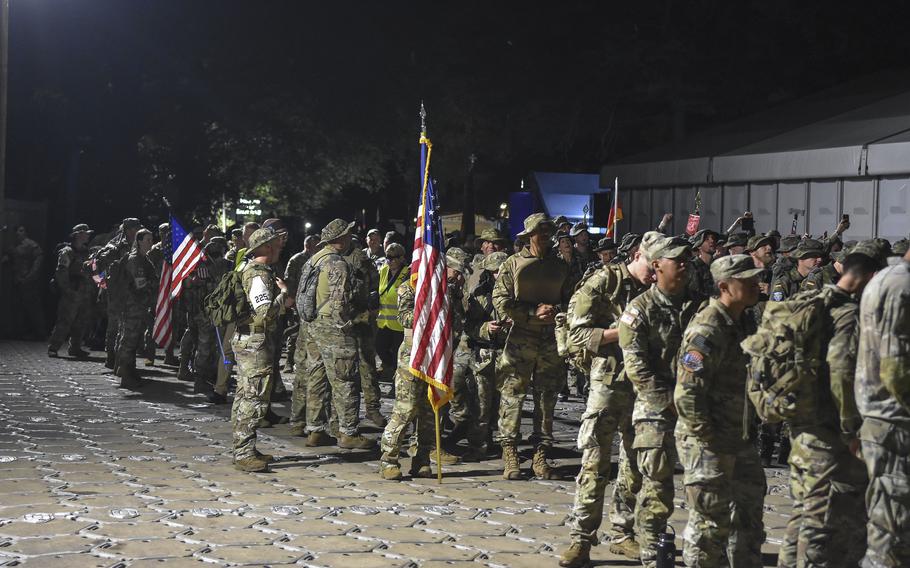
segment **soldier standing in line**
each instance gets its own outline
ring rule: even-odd
[[[642,563],[646,568],[655,568],[657,537],[666,530],[667,521],[673,510],[673,471],[676,458],[674,431],[677,416],[673,400],[676,377],[677,353],[681,344],[683,332],[703,300],[687,291],[688,277],[687,267],[691,257],[688,239],[666,238],[646,248],[656,275],[656,284],[630,302],[619,321],[619,342],[623,352],[626,373],[633,385],[636,396],[632,417],[635,434],[634,448],[637,453],[637,463],[642,476],[642,485],[636,500],[636,528]]]
[[[740,254],[744,254],[747,246],[750,235],[746,233],[741,232],[729,235],[725,245],[729,254],[729,255]]]
[[[585,281],[573,295],[567,317],[570,343],[584,349],[585,356],[591,360],[591,385],[578,437],[578,446],[582,451],[582,465],[576,481],[576,491],[571,521],[572,544],[562,555],[559,565],[572,568],[586,566],[590,561],[590,548],[598,542],[597,533],[602,521],[606,486],[610,475],[613,438],[617,432],[623,433],[619,472],[614,488],[609,517],[611,523],[610,552],[639,559],[639,548],[634,539],[634,510],[636,495],[641,483],[633,448],[634,432],[631,427],[632,411],[635,397],[633,389],[624,372],[622,354],[618,342],[618,320],[631,300],[646,290],[653,280],[653,273],[647,253],[648,245],[664,241],[660,232],[645,233],[643,245],[633,253],[629,263],[607,264]]]
[[[446,441],[448,446],[453,446],[468,435],[472,426],[472,407],[477,395],[473,388],[473,380],[471,366],[472,354],[467,337],[463,332],[465,311],[464,306],[465,288],[472,271],[470,267],[471,255],[461,248],[453,247],[446,251],[447,259],[451,258],[460,267],[459,271],[464,275],[456,289],[450,289],[451,311],[454,326],[461,331],[457,334],[453,334],[453,363],[452,398],[449,404],[448,416],[453,426]]]
[[[280,235],[271,228],[262,228],[253,232],[248,241],[250,260],[243,268],[241,278],[243,295],[248,303],[250,312],[247,317],[237,322],[232,344],[238,367],[237,387],[232,408],[232,443],[235,468],[248,472],[267,472],[271,456],[258,452],[255,446],[257,425],[266,415],[272,390],[270,383],[273,379],[272,369],[274,344],[271,337],[285,309],[293,305],[294,299],[289,297],[284,282],[275,277],[270,265],[277,261],[281,251]]]
[[[574,225],[569,231],[569,235],[573,240],[575,250],[579,257],[583,267],[582,274],[589,263],[598,260],[596,253],[591,249],[590,242],[590,235],[587,224],[583,222]]]
[[[764,235],[755,235],[748,240],[746,251],[752,258],[755,265],[758,268],[764,269],[759,280],[759,286],[761,290],[763,301],[766,301],[770,295],[772,273],[771,268],[775,261],[774,240],[772,237]]]
[[[862,296],[859,320],[860,330],[855,391],[858,410],[863,420],[859,435],[869,478],[869,488],[866,495],[868,517],[867,548],[861,565],[866,568],[910,566],[910,489],[907,481],[910,476],[910,311],[908,307],[908,291],[910,287],[910,253],[906,253],[901,261],[882,270],[866,287]]]
[[[805,239],[800,242],[791,256],[796,261],[794,267],[778,276],[772,284],[771,301],[783,301],[795,295],[799,289],[800,284],[812,270],[821,264],[824,251],[822,243],[813,239]]]
[[[690,239],[693,249],[694,257],[689,267],[690,278],[689,289],[693,292],[705,297],[711,296],[714,288],[714,282],[711,276],[710,267],[716,252],[716,246],[719,235],[710,229],[702,229],[695,233]]]
[[[557,396],[566,380],[566,363],[557,351],[555,332],[556,314],[565,309],[572,291],[568,265],[551,253],[550,238],[556,227],[542,212],[525,218],[523,231],[516,236],[529,239],[530,244],[508,259],[502,266],[493,291],[493,302],[497,312],[512,321],[512,327],[499,361],[500,374],[498,378],[501,396],[499,414],[499,441],[503,448],[503,478],[514,480],[521,479],[517,447],[520,437],[521,407],[530,389],[534,401],[533,430],[530,440],[535,447],[532,468],[537,477],[547,479],[555,477],[546,460],[546,455],[553,442],[553,421]]]
[[[396,396],[391,417],[383,433],[381,440],[380,477],[387,480],[402,480],[402,474],[399,462],[401,450],[409,424],[415,423],[416,446],[409,473],[414,478],[433,478],[433,472],[430,466],[431,455],[435,446],[434,439],[435,417],[427,395],[427,384],[413,375],[410,370],[410,361],[415,303],[415,290],[409,281],[404,281],[398,289],[399,320],[404,330],[404,340],[399,348],[396,378]],[[447,250],[446,263],[449,298],[453,309],[455,299],[451,294],[463,285],[465,268],[462,255],[453,255]],[[457,317],[453,317],[453,335],[461,332]],[[443,453],[443,463],[456,463],[454,457]]]
[[[157,290],[155,279],[155,269],[147,255],[153,243],[152,233],[146,229],[142,228],[136,232],[133,247],[125,261],[120,275],[123,292],[117,349],[115,374],[121,378],[120,388],[134,388],[140,385],[140,378],[136,369],[136,353],[142,342],[143,335],[152,316]]]
[[[674,396],[678,417],[675,431],[676,443],[685,472],[684,479],[689,515],[684,537],[683,560],[687,566],[729,566],[761,568],[762,564],[761,545],[764,539],[762,516],[766,482],[757,449],[753,443],[751,408],[745,396],[749,358],[739,344],[756,330],[754,321],[744,315],[744,311],[759,302],[759,278],[762,273],[749,255],[732,255],[716,260],[710,268],[719,292],[691,321],[684,333],[677,366],[677,381]]]
[[[44,288],[41,279],[41,268],[43,257],[43,252],[40,246],[33,240],[29,238],[25,226],[19,225],[16,230],[12,246],[8,252],[11,260],[13,279],[13,292],[14,324],[23,338],[43,340],[47,337],[42,294]]]
[[[158,227],[158,233],[159,241],[153,244],[147,256],[155,269],[156,287],[159,282],[165,261],[164,256],[164,245],[165,239],[170,239],[169,223],[161,223]],[[156,354],[156,346],[154,340],[154,317],[144,334],[144,348],[145,362],[146,366],[150,366],[154,365]],[[168,364],[168,355],[173,356],[173,349],[174,341],[172,340],[166,347],[165,364]]]
[[[125,307],[124,302],[127,294],[122,277],[122,267],[134,244],[136,233],[141,226],[137,218],[128,218],[123,220],[118,231],[113,238],[94,255],[95,265],[94,269],[97,274],[103,273],[106,281],[107,314],[108,318],[105,340],[105,348],[107,356],[105,366],[110,369],[115,370],[117,348],[116,341],[119,333],[120,317]]]
[[[360,248],[352,247],[344,259],[354,268],[354,275],[358,282],[354,289],[358,292],[351,298],[359,314],[354,321],[353,332],[357,339],[358,356],[357,358],[361,389],[365,411],[365,418],[380,428],[384,428],[388,420],[380,413],[381,403],[381,392],[379,386],[379,375],[376,365],[375,337],[376,333],[376,319],[379,308],[379,275],[375,265]]]
[[[796,249],[801,239],[793,235],[783,237],[779,240],[780,244],[776,251],[777,255],[774,263],[771,268],[772,270],[772,281],[777,280],[779,276],[791,270],[794,266],[794,259],[790,256]]]
[[[68,355],[82,359],[90,354],[81,348],[84,330],[95,291],[88,265],[89,253],[87,244],[92,232],[87,224],[77,224],[71,231],[69,245],[62,248],[58,254],[54,279],[58,295],[57,319],[49,340],[48,357],[57,357],[59,348],[69,339]]]
[[[316,250],[316,245],[319,239],[314,235],[310,235],[305,238],[303,250],[292,256],[288,261],[284,274],[284,280],[292,297],[296,297],[297,289],[301,273],[303,266]],[[295,372],[297,360],[296,351],[299,334],[299,326],[297,330],[289,334],[286,341],[287,357],[284,370],[286,372]],[[299,322],[299,318],[295,317],[293,323]]]

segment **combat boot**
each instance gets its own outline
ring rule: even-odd
[[[458,463],[462,460],[458,456],[451,454],[444,449],[441,449],[440,456],[441,463],[444,465],[453,465]],[[430,461],[435,464],[437,463],[437,452],[434,450],[430,452]]]
[[[258,449],[254,449],[255,455],[258,458],[268,463],[271,463],[275,461],[275,459],[273,455],[260,452]]]
[[[115,370],[116,357],[114,353],[107,353],[106,356],[105,367],[111,370]]]
[[[179,362],[178,358],[172,353],[166,353],[163,362],[164,365],[173,366],[178,366]]]
[[[179,381],[191,382],[195,380],[193,374],[188,365],[188,362],[182,361],[179,366],[177,377]]]
[[[430,465],[427,461],[414,459],[412,462],[409,473],[412,478],[422,478],[426,479],[436,477]]]
[[[346,449],[371,449],[375,447],[376,443],[375,441],[358,434],[354,436],[349,436],[343,433],[341,433],[338,438],[338,447]]]
[[[455,425],[447,437],[446,440],[447,445],[454,446],[461,440],[467,437],[469,430],[469,424],[466,422],[461,422]]]
[[[70,347],[67,352],[69,356],[73,357],[77,359],[87,359],[90,353],[80,348],[74,348]]]
[[[366,419],[371,422],[379,428],[384,428],[387,424],[387,419],[382,415],[378,409],[366,410]]]
[[[581,568],[590,565],[590,551],[591,545],[586,542],[573,542],[568,549],[564,551],[559,560],[559,566],[566,568]]]
[[[550,467],[546,459],[546,448],[543,446],[537,446],[532,460],[532,470],[535,476],[541,479],[549,480],[554,479],[558,479],[559,477]]]
[[[119,388],[128,389],[137,389],[141,384],[141,380],[136,371],[135,368],[130,368],[122,367],[118,369],[118,375],[120,378]]]
[[[609,547],[609,552],[613,554],[624,556],[631,559],[638,560],[640,559],[640,548],[638,544],[632,536],[625,536],[620,539],[616,539],[612,541]]]
[[[335,439],[330,436],[325,431],[313,431],[315,432],[310,432],[305,443],[306,447],[313,447],[330,446],[335,444]]]
[[[234,462],[235,469],[246,472],[255,473],[260,473],[269,472],[268,462],[256,456],[251,456]]]
[[[49,347],[47,351],[48,357],[53,358],[57,358],[59,357],[57,349]]]
[[[380,468],[379,472],[382,479],[393,481],[399,481],[403,478],[400,465],[396,463],[381,461],[380,464]]]
[[[213,391],[206,397],[208,401],[213,404],[226,404],[228,401],[226,395],[218,393]]]
[[[290,427],[289,431],[290,435],[298,437],[302,437],[306,435],[306,428],[304,424],[295,424]]]
[[[503,466],[503,478],[507,480],[519,480],[522,478],[519,466],[519,459],[516,446],[503,446],[502,452]]]

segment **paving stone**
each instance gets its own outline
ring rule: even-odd
[[[199,556],[207,560],[209,559],[226,562],[233,564],[250,565],[260,565],[279,563],[292,563],[307,555],[303,552],[294,551],[274,546],[265,545],[263,546],[228,546],[216,547],[200,552]]]
[[[97,545],[97,541],[81,536],[69,535],[48,537],[15,539],[2,549],[4,551],[29,557],[50,554],[87,552]]]
[[[307,562],[308,565],[316,567],[334,567],[345,566],[361,568],[416,568],[417,564],[409,559],[375,553],[328,553],[320,555],[311,561]]]
[[[114,558],[139,559],[183,557],[189,556],[201,548],[197,545],[192,545],[173,539],[146,539],[142,540],[128,540],[106,543],[97,546],[92,550],[97,554]]]
[[[310,537],[313,536],[339,536],[358,528],[349,524],[332,522],[327,520],[295,518],[293,519],[274,520],[267,523],[256,524],[253,528],[267,532],[289,534],[289,535]]]
[[[333,552],[344,553],[367,552],[375,549],[380,546],[385,546],[380,541],[363,538],[358,538],[354,536],[297,536],[286,541],[284,544],[317,553],[324,553]]]
[[[127,540],[136,539],[140,540],[152,538],[157,539],[171,538],[188,529],[172,526],[159,522],[125,523],[108,523],[91,525],[80,532],[84,535],[93,538],[108,540]]]
[[[181,533],[177,538],[183,542],[222,546],[227,545],[259,545],[270,544],[281,537],[251,528],[243,529],[227,529],[193,528]]]
[[[74,520],[63,518],[55,518],[47,522],[37,523],[19,520],[0,525],[0,535],[19,538],[30,537],[36,537],[56,535],[74,535],[84,528],[92,526],[94,524],[83,521]]]
[[[390,554],[398,555],[407,558],[423,561],[453,561],[472,560],[481,554],[479,550],[450,544],[397,543],[389,546],[384,552]]]

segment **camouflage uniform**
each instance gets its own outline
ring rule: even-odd
[[[783,301],[788,299],[795,295],[799,290],[801,284],[805,278],[798,271],[795,265],[791,269],[779,275],[773,281],[771,287],[771,301]]]
[[[511,319],[513,324],[498,364],[497,385],[501,394],[499,413],[499,442],[504,446],[516,446],[520,439],[521,408],[530,387],[533,393],[534,405],[532,444],[550,448],[553,442],[553,419],[557,395],[563,385],[566,375],[565,361],[558,355],[555,338],[555,325],[538,321],[534,315],[539,303],[564,306],[568,303],[572,288],[567,264],[552,254],[540,259],[532,254],[529,247],[525,247],[522,251],[510,257],[502,266],[493,290],[493,303],[497,312]]]
[[[714,281],[711,275],[710,268],[710,264],[704,262],[697,254],[687,266],[690,272],[689,289],[692,292],[705,297],[711,296],[714,288]]]
[[[698,308],[701,299],[692,298],[686,290],[673,298],[667,295],[655,285],[631,301],[619,321],[619,342],[623,352],[626,373],[633,385],[636,396],[632,417],[635,434],[634,448],[637,452],[637,463],[642,476],[642,485],[636,500],[636,531],[641,551],[641,561],[647,568],[655,565],[657,536],[665,531],[667,520],[673,512],[673,471],[676,460],[676,450],[673,435],[676,419],[673,403],[673,392],[676,382],[676,357],[682,338],[683,331]]]
[[[154,267],[145,254],[133,250],[126,259],[121,273],[123,280],[121,284],[124,289],[123,307],[120,313],[120,323],[117,344],[117,374],[127,382],[131,379],[135,379],[136,359],[136,352],[142,342],[143,335],[151,318],[157,290]]]
[[[353,328],[357,343],[360,384],[366,414],[378,414],[381,406],[379,383],[379,375],[376,365],[375,337],[376,333],[376,311],[379,307],[378,301],[379,275],[374,263],[368,259],[363,250],[354,247],[345,258],[353,268],[357,281],[356,292],[352,299],[359,313]]]
[[[94,269],[98,272],[106,272],[107,287],[104,293],[107,303],[107,328],[105,336],[105,345],[109,366],[113,368],[115,354],[117,350],[116,343],[127,294],[122,276],[122,264],[130,252],[131,244],[122,236],[118,239],[110,242],[95,253],[96,265]]]
[[[306,251],[301,251],[292,256],[288,261],[284,274],[284,281],[287,286],[289,295],[296,297],[297,290],[303,266],[310,256]],[[296,353],[300,330],[298,326],[297,332],[289,333],[286,341],[287,357],[287,361],[291,363],[290,367],[296,372],[296,364],[297,360]],[[299,318],[295,318],[292,323],[304,324]],[[296,391],[297,378],[295,374],[295,385],[294,390]]]
[[[207,259],[200,263],[189,278],[183,281],[183,289],[181,296],[186,312],[186,330],[181,340],[179,357],[181,369],[188,368],[191,359],[198,391],[204,382],[214,382],[217,372],[216,363],[220,358],[220,350],[216,343],[216,331],[204,308],[204,300],[217,286],[221,279],[231,268],[230,262],[223,259]]]
[[[840,276],[837,271],[833,262],[822,266],[814,268],[800,284],[799,291],[805,291],[820,290],[826,285],[835,284]]]
[[[868,568],[910,566],[910,443],[910,314],[908,296],[910,289],[910,263],[901,259],[896,265],[881,270],[866,287],[862,297],[860,313],[860,332],[856,373],[855,395],[859,412],[863,419],[860,435],[863,456],[869,476],[869,487],[865,497],[869,518],[867,534],[868,544],[862,566]]]
[[[250,316],[236,323],[236,329],[231,343],[238,368],[237,386],[231,413],[233,432],[233,451],[235,462],[256,457],[256,432],[259,421],[265,417],[269,404],[271,389],[273,353],[274,344],[270,339],[279,317],[284,313],[285,292],[279,293],[271,266],[250,261],[243,269],[241,277],[243,291],[251,309]],[[255,234],[267,229],[258,229]]]
[[[631,276],[625,264],[610,264],[591,276],[573,295],[568,315],[569,341],[593,357],[590,375],[591,381],[586,410],[582,416],[578,439],[578,448],[583,451],[581,469],[577,477],[573,513],[570,523],[573,541],[595,544],[603,514],[605,490],[610,474],[613,439],[617,432],[622,432],[622,452],[618,477],[614,486],[609,519],[612,524],[611,537],[615,542],[633,536],[635,496],[641,485],[641,476],[635,463],[635,453],[633,449],[634,432],[630,424],[635,397],[632,387],[624,372],[622,354],[618,343],[602,344],[601,340],[604,330],[614,328],[623,311],[632,299],[647,289]]]
[[[69,339],[69,351],[75,353],[81,350],[85,323],[86,323],[96,289],[89,273],[83,266],[88,259],[89,253],[88,249],[76,250],[70,246],[66,246],[59,251],[54,279],[59,296],[57,311],[57,319],[49,340],[49,350],[55,352]]]
[[[748,359],[739,343],[754,331],[754,322],[744,317],[736,322],[718,299],[712,299],[707,307],[697,314],[686,329],[679,354],[674,400],[678,413],[675,435],[681,462],[685,470],[684,481],[689,512],[688,523],[684,533],[683,558],[687,566],[709,566],[762,567],[761,546],[764,539],[762,518],[766,481],[757,450],[751,442],[752,412],[745,395]]]
[[[287,339],[287,360],[293,363],[294,381],[291,397],[291,412],[289,418],[289,422],[292,428],[305,429],[306,417],[307,374],[306,369],[306,349],[307,335],[305,329],[307,322],[298,317],[296,321],[298,328],[296,332],[290,334]],[[285,269],[284,280],[287,286],[289,295],[296,297],[303,266],[311,256],[305,251],[300,251],[290,258]]]
[[[823,328],[829,332],[822,343],[824,361],[816,380],[803,382],[795,395],[796,416],[788,422],[790,426],[791,452],[789,457],[791,494],[795,503],[780,550],[778,567],[812,566],[857,566],[865,547],[865,515],[863,497],[868,480],[861,460],[853,456],[844,440],[856,436],[860,424],[853,391],[858,338],[858,303],[852,296],[836,286],[828,286],[819,293],[824,297],[825,310]]]
[[[452,397],[449,403],[449,417],[454,424],[453,433],[459,433],[455,437],[465,434],[469,431],[474,414],[472,406],[476,400],[475,383],[471,366],[472,353],[467,336],[460,332],[453,336],[453,364]],[[464,329],[465,306],[464,299],[468,284],[467,277],[461,286],[453,286],[449,289],[450,303],[450,308],[455,326],[460,330]],[[471,258],[466,252],[459,248],[450,248],[445,254],[456,259],[461,266],[468,265]],[[470,273],[465,276],[470,277]]]

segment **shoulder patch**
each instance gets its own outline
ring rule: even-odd
[[[634,306],[629,305],[620,318],[620,321],[625,324],[633,327],[633,328],[637,326],[640,321],[640,310]]]
[[[705,354],[709,354],[711,349],[708,341],[706,337],[700,334],[696,333],[690,338],[689,343]]]
[[[783,291],[779,290],[775,290],[771,295],[771,300],[774,301],[783,301],[784,299],[784,295]]]
[[[271,301],[271,295],[269,289],[261,275],[257,275],[252,278],[249,294],[249,300],[254,310],[259,308],[260,306],[269,304]]]
[[[687,370],[691,372],[697,372],[702,370],[704,366],[703,359],[704,361],[704,356],[700,353],[696,351],[688,351],[682,356],[681,361],[682,366]]]

